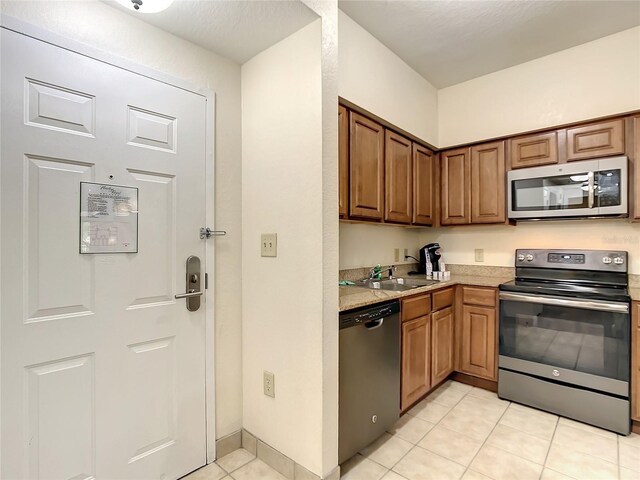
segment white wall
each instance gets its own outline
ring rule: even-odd
[[[242,204],[243,239],[243,427],[315,474],[322,475],[323,467],[323,162],[322,33],[320,19],[252,58],[242,66],[243,199]],[[260,233],[278,233],[278,258],[260,257]],[[263,395],[263,370],[275,373],[275,399]]]
[[[515,226],[483,226],[449,227],[423,231],[420,237],[421,243],[436,241],[441,244],[444,261],[451,264],[514,266],[514,254],[516,248],[566,248],[628,251],[630,256],[630,274],[640,274],[640,224],[633,224],[623,219],[611,219],[609,220],[583,220],[532,222],[522,222]],[[474,261],[474,252],[476,248],[484,249],[485,262],[479,263]]]
[[[438,91],[439,139],[436,145],[441,148],[448,146],[583,120],[640,109],[640,26],[519,65],[464,82]]]
[[[338,87],[339,95],[429,143],[436,145],[438,141],[438,107],[437,90],[426,80],[384,45],[343,12],[339,10],[338,22],[339,52],[339,80]]]
[[[404,248],[409,249],[409,255],[419,258],[420,239],[424,229],[416,229],[387,225],[353,224],[341,222],[340,227],[340,261],[339,266],[340,270],[347,269],[373,266],[379,264],[384,266],[392,264],[415,263],[415,261],[410,259],[405,261],[403,252]],[[395,261],[394,252],[396,248],[400,248],[400,261]]]
[[[241,150],[240,67],[235,63],[141,21],[100,2],[56,2],[28,1],[10,2],[2,1],[0,5],[2,13],[126,59],[185,80],[200,88],[208,88],[216,92],[215,156],[216,165],[215,204],[216,228],[227,230],[228,236],[216,239],[215,303],[216,422],[218,438],[242,427],[241,314]]]

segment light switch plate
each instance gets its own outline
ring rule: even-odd
[[[276,232],[271,234],[261,234],[261,257],[277,257],[277,236]]]
[[[395,262],[399,262],[400,260],[400,250],[399,248],[395,248],[394,251],[394,260]]]
[[[484,249],[475,249],[475,261],[478,262],[484,262]]]

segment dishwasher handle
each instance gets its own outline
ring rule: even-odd
[[[384,319],[385,318],[378,318],[380,319],[373,320],[363,324],[365,328],[369,330],[373,330],[379,328],[383,325]]]

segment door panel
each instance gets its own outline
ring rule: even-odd
[[[594,124],[570,128],[567,129],[567,160],[572,161],[620,154],[624,154],[624,120],[618,119]]]
[[[349,127],[348,112],[345,107],[339,106],[338,118],[339,156],[339,214],[341,218],[347,218],[349,209]]]
[[[412,159],[411,142],[403,137],[385,129],[385,220],[388,221],[407,224],[411,222],[412,204]]]
[[[195,254],[205,260],[205,248],[197,233],[205,223],[205,136],[206,98],[2,28],[1,33],[2,136],[0,174],[2,293],[0,335],[2,355],[1,367],[2,478],[177,478],[206,463],[204,308],[188,313],[184,300],[175,301],[174,295],[185,290],[185,258]],[[80,181],[138,187],[138,253],[80,254]]]
[[[350,112],[350,136],[349,140],[350,148],[349,162],[350,166],[350,189],[349,193],[350,201],[350,216],[382,220],[384,205],[384,130],[382,126],[354,112]]]
[[[504,223],[506,218],[505,185],[506,185],[505,168],[504,142],[495,142],[472,147],[471,152],[471,223]]]
[[[461,354],[460,367],[462,372],[491,380],[496,380],[496,315],[495,308],[464,305],[463,310],[461,340]]]
[[[426,393],[430,387],[430,316],[427,315],[411,321],[404,322],[402,325],[402,379],[401,410],[405,410]]]
[[[431,348],[432,356],[432,360],[431,385],[435,385],[447,378],[454,369],[454,322],[453,307],[449,307],[445,309],[432,314],[432,333],[431,338],[432,344]]]
[[[523,137],[515,138],[510,140],[510,154],[509,152],[511,170],[514,169],[558,163],[558,132],[554,131],[550,132],[528,135]]]
[[[433,225],[434,192],[435,188],[434,180],[435,176],[434,154],[429,150],[413,142],[413,184],[414,190],[413,219],[413,223],[419,225]]]
[[[462,148],[441,153],[441,225],[469,224],[471,219],[470,214],[470,149],[466,148]]]

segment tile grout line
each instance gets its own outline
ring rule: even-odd
[[[418,444],[420,442],[434,429],[438,426],[444,417],[450,413],[468,394],[472,390],[470,390],[462,396],[454,405],[450,407],[446,405],[438,403],[435,399],[432,401],[440,405],[449,408],[449,410],[438,422],[434,423],[434,427],[427,432],[414,444],[412,444],[412,448],[399,459],[392,467],[387,470],[396,473],[398,473],[392,470],[416,447],[421,448]],[[442,458],[447,458],[436,454],[426,449],[423,449],[429,452]],[[413,415],[411,416],[420,420],[427,421],[419,417]],[[446,382],[441,385],[438,389],[445,385]],[[428,396],[423,399],[425,401]],[[375,462],[372,458],[371,460]],[[452,461],[454,460],[446,459]],[[403,475],[397,474],[401,476]],[[385,476],[387,472],[386,471]],[[419,402],[420,403],[423,401]],[[431,423],[433,422],[428,422]],[[458,462],[453,462],[456,463]],[[407,477],[402,477],[405,478]]]
[[[500,421],[507,411],[512,402],[508,401],[507,400],[508,404],[504,411],[498,419],[496,423],[485,439],[480,446],[480,447],[476,453],[470,461],[468,465],[463,473],[462,478],[470,469],[470,467],[475,459],[479,454],[482,449],[486,444],[487,441],[490,437],[493,432],[497,427]],[[482,475],[489,476],[482,473]]]
[[[547,462],[553,443],[558,427],[559,426],[560,416],[557,416],[553,433],[551,437],[548,449],[543,462],[543,469],[540,475],[539,479],[541,479],[543,472],[544,474],[544,469],[548,467],[546,467]]]

